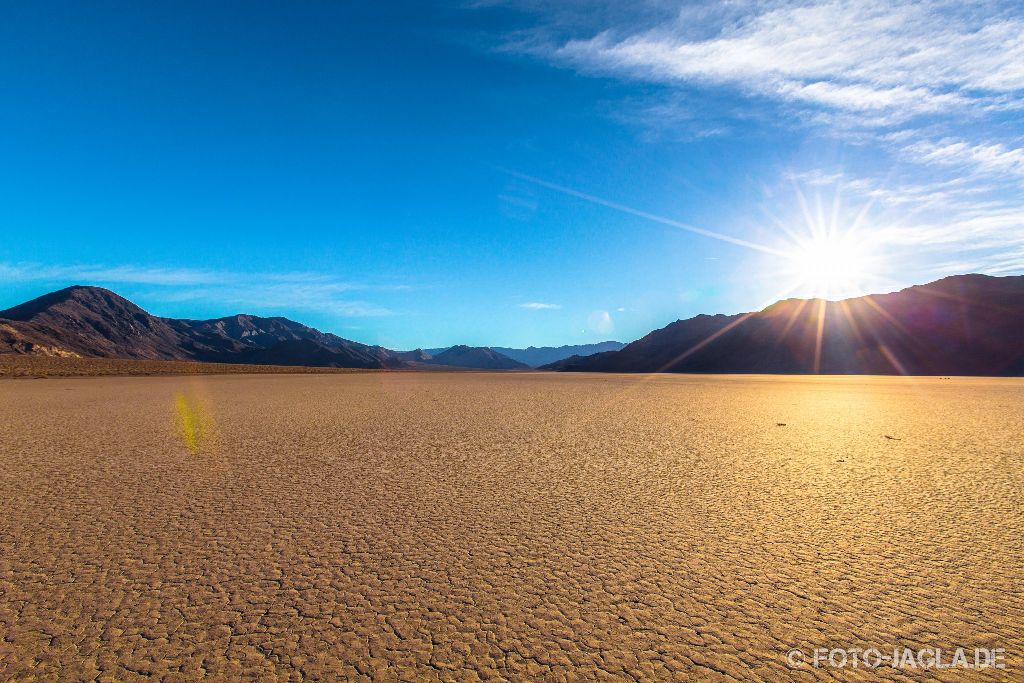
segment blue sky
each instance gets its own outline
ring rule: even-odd
[[[359,341],[406,349],[459,343],[517,346],[632,340],[681,316],[757,309],[781,296],[847,295],[890,290],[959,272],[1024,273],[1024,11],[1016,3],[974,2],[545,3],[526,0],[431,3],[207,2],[49,2],[9,4],[0,29],[0,308],[74,282],[108,286],[158,315],[201,318],[244,312],[290,317]],[[825,233],[858,259],[857,268],[825,291],[807,278],[806,243]]]

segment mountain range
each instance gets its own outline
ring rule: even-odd
[[[404,363],[392,351],[347,340],[284,318],[241,315],[209,320],[172,319],[154,316],[114,292],[99,287],[73,286],[40,297],[0,312],[0,352],[33,353],[45,355],[218,362],[364,368],[403,367]]]
[[[566,345],[555,347],[537,347],[531,346],[524,349],[494,346],[489,348],[494,351],[529,367],[535,368],[577,355],[586,356],[602,352],[618,350],[624,347],[624,343],[616,341],[605,341],[597,343],[578,345]],[[435,357],[452,347],[443,347],[416,351],[427,354],[431,357]]]
[[[871,295],[838,301],[786,299],[757,312],[734,315],[701,315],[671,323],[616,351],[560,360],[543,368],[564,371],[718,373],[966,375],[1024,376],[1024,276],[995,277],[975,274],[949,277],[889,294]]]
[[[426,363],[430,364],[467,368],[504,370],[511,369],[529,369],[528,365],[517,361],[491,348],[485,347],[471,347],[464,345],[458,345],[449,348],[431,357]]]
[[[594,345],[519,349],[460,346],[403,352],[357,343],[282,317],[264,317],[242,314],[205,321],[156,317],[112,291],[97,287],[75,286],[56,291],[0,312],[0,353],[358,368],[468,368],[498,370],[528,369],[546,358],[578,352],[540,367],[560,371],[725,373],[973,375],[1024,376],[1024,276],[961,275],[893,292],[837,301],[786,299],[757,312],[732,315],[701,315],[672,323],[627,345],[609,341]]]

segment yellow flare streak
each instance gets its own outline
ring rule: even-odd
[[[176,393],[174,405],[177,416],[179,432],[188,450],[193,454],[197,454],[204,439],[205,433],[204,424],[206,420],[201,404],[196,401],[190,402],[184,393]]]

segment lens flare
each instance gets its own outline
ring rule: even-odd
[[[786,216],[769,212],[768,217],[786,238],[777,246],[783,257],[775,274],[783,282],[788,282],[797,297],[836,300],[862,296],[889,279],[884,277],[882,230],[872,220],[872,201],[858,208],[845,207],[837,187],[830,203],[817,191],[810,201],[797,186],[796,202]]]
[[[174,405],[179,433],[186,448],[194,455],[198,453],[205,440],[208,430],[208,418],[202,404],[196,399],[191,400],[182,392],[175,394]]]
[[[872,269],[872,256],[865,241],[857,239],[852,233],[842,234],[817,234],[807,241],[798,241],[789,257],[791,274],[800,282],[799,287],[812,297],[829,299],[860,295],[862,286]]]

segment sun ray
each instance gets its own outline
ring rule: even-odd
[[[784,315],[789,316],[773,347],[778,349],[800,320],[806,318],[810,325],[805,334],[813,334],[813,355],[804,362],[817,375],[823,370],[830,301],[841,302],[838,323],[837,331],[848,328],[848,333],[860,339],[871,332],[869,320],[863,319],[844,299],[864,294],[866,282],[879,280],[875,270],[879,264],[874,250],[877,246],[866,226],[876,197],[870,197],[856,212],[846,211],[839,187],[828,200],[816,189],[812,194],[794,182],[795,205],[799,218],[795,221],[785,221],[765,210],[769,223],[790,240],[787,245],[771,246],[694,226],[539,178],[508,169],[498,169],[510,176],[600,206],[706,237],[783,258],[783,270],[780,274],[786,284],[780,293],[765,306],[796,290],[805,298]],[[658,372],[669,370],[717,341],[750,318],[753,313],[747,313],[675,355],[659,368]],[[881,315],[891,323],[893,318],[882,310]],[[896,358],[892,349],[886,347],[886,355]],[[880,309],[876,302],[867,300],[874,309]],[[806,311],[807,304],[814,305],[814,310]]]
[[[826,301],[823,299],[819,299],[816,326],[817,324],[814,357],[814,374],[820,374],[822,348],[825,322],[826,306]]]
[[[744,322],[757,312],[749,312],[742,315],[737,319],[710,335],[701,341],[693,345],[661,367],[656,372],[663,372],[678,363],[702,349],[723,335],[727,333]]]
[[[852,310],[848,299],[838,302],[841,311],[848,322],[858,344],[863,341],[863,336],[861,332],[860,327]]]
[[[830,219],[830,238],[834,238],[840,233],[840,222],[841,200],[840,194],[837,190],[833,195],[832,212]]]
[[[879,350],[883,355],[898,373],[898,374],[906,376],[908,374],[906,370],[889,348],[884,344],[879,344]]]
[[[663,372],[670,367],[676,364],[700,350],[744,322],[752,316],[756,315],[767,306],[781,299],[786,296],[792,291],[792,286],[778,292],[756,311],[749,312],[744,314],[739,318],[709,336],[703,340],[693,345],[657,370],[656,372]]]
[[[813,216],[805,194],[797,185],[796,188],[796,194],[799,207],[803,217],[805,226],[810,236],[812,241],[820,240],[822,236],[819,222]]]
[[[820,233],[825,240],[831,239],[831,229],[832,227],[826,219],[821,194],[820,192],[815,192],[815,217]]]
[[[584,424],[589,424],[595,420],[611,406],[620,402],[623,398],[637,390],[645,383],[657,377],[658,373],[664,372],[677,363],[696,352],[712,343],[726,333],[741,324],[752,316],[757,315],[757,312],[751,312],[743,315],[726,326],[693,345],[654,372],[641,375],[639,380],[636,384],[628,385],[620,392],[591,412],[590,419]],[[779,291],[758,309],[762,310],[767,306],[788,295],[792,290],[791,288]]]
[[[763,209],[764,213],[771,222],[791,239],[794,244],[801,238],[800,234],[787,223],[776,216]]]
[[[900,332],[909,338],[912,338],[910,331],[897,319],[886,310],[879,303],[875,301],[873,296],[867,296],[862,298],[863,301],[877,312],[896,328]]]
[[[646,373],[639,376],[636,383],[627,384],[622,390],[590,412],[588,418],[583,424],[591,424],[614,405],[619,404],[624,398],[638,390],[646,383],[657,378],[658,374],[664,372],[675,364],[712,343],[726,333],[741,324],[758,312],[751,312],[745,314],[725,327],[719,330],[692,346],[652,373]],[[760,310],[791,293],[792,287],[779,291],[758,309]]]
[[[785,339],[791,329],[798,319],[800,314],[808,303],[808,300],[800,300],[799,302],[790,315],[773,348],[773,350],[778,348]]]
[[[854,236],[858,233],[868,214],[876,202],[876,198],[872,195],[858,213],[850,224],[847,229],[847,234]]]

